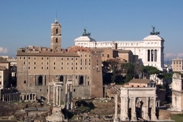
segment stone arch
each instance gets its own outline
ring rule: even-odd
[[[64,80],[64,78],[62,74],[59,79],[60,82],[63,82]]]
[[[56,34],[58,34],[58,28],[56,28]]]
[[[58,43],[58,38],[56,38],[56,43]]]
[[[142,117],[142,113],[143,101],[141,99],[137,98],[136,101],[136,116],[138,121],[140,117],[141,119]]]
[[[79,78],[79,85],[83,85],[84,83],[84,78],[85,77],[81,76]]]
[[[40,76],[38,78],[38,84],[39,86],[43,85],[43,78],[44,77]]]

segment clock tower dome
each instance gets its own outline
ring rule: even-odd
[[[60,51],[61,47],[61,26],[59,22],[57,20],[56,18],[54,23],[52,23],[51,28],[51,49],[55,51]]]

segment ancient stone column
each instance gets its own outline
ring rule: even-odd
[[[144,112],[144,118],[145,120],[149,120],[148,110],[149,108],[149,98],[148,96],[145,100],[147,101],[145,101]]]
[[[117,113],[118,115],[117,111],[118,101],[118,97],[116,93],[115,98],[115,109],[114,122],[118,122],[118,120]]]
[[[72,110],[73,105],[72,98],[72,85],[70,85],[70,93],[69,91],[70,99],[70,109]]]
[[[136,98],[134,97],[132,97],[130,101],[131,101],[131,119],[132,121],[136,121],[137,120],[136,115]]]
[[[59,106],[61,106],[61,86],[59,86]]]
[[[56,105],[58,105],[58,86],[56,86]]]
[[[47,102],[49,105],[50,99],[50,86],[48,84],[48,89],[47,98]]]
[[[30,92],[29,95],[29,102],[31,100],[30,97]]]
[[[53,85],[53,106],[55,106],[55,87]]]
[[[152,100],[152,105],[151,112],[151,116],[152,120],[157,120],[156,113],[156,97],[154,97],[150,100]]]
[[[129,102],[127,97],[121,97],[121,117],[120,115],[121,121],[128,121],[129,120],[128,115],[128,102]]]
[[[68,87],[68,83],[66,86],[67,91],[66,89],[66,95],[67,93],[66,98],[66,102],[67,106],[66,106],[68,110],[69,108],[69,96]]]

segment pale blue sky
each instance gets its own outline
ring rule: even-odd
[[[11,56],[16,55],[16,50],[21,47],[32,45],[37,46],[43,46],[50,47],[50,35],[51,23],[53,23],[55,19],[56,13],[58,20],[62,26],[62,47],[65,48],[74,45],[74,39],[78,37],[83,33],[83,29],[86,28],[88,32],[91,32],[91,37],[99,41],[108,41],[113,40],[130,41],[135,40],[140,41],[145,37],[149,35],[150,31],[152,30],[151,25],[155,26],[157,31],[160,31],[160,36],[165,39],[165,54],[166,60],[178,56],[183,58],[183,0],[28,0],[0,0],[0,55],[7,55]]]

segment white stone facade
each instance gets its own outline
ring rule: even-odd
[[[183,109],[183,100],[182,102],[183,98],[182,100],[183,94],[183,85],[182,87],[183,80],[181,76],[182,75],[178,73],[174,73],[173,75],[172,82],[172,106],[171,110],[176,111],[182,111]]]
[[[156,87],[152,87],[140,88],[141,87],[135,88],[126,88],[122,87],[120,90],[121,106],[120,120],[123,121],[136,121],[140,119],[141,117],[141,119],[149,121],[149,120],[153,121],[157,120],[156,113]]]
[[[74,40],[75,41],[75,45],[80,46],[92,48],[114,48],[114,42],[117,43],[117,49],[127,50],[131,50],[132,51],[134,55],[138,55],[139,61],[145,66],[152,66],[156,67],[161,70],[163,70],[164,66],[164,39],[162,38],[153,30],[150,35],[146,37],[141,41],[96,41],[88,35],[84,35],[79,37]]]

